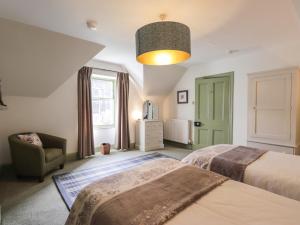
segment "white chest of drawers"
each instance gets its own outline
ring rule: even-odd
[[[142,151],[148,151],[153,150],[160,149],[164,148],[163,139],[163,125],[162,121],[154,120],[138,120],[136,123],[136,133],[135,131],[136,137],[136,148]]]

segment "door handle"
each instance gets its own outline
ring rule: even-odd
[[[203,124],[199,121],[195,121],[194,124],[195,127],[199,127]]]

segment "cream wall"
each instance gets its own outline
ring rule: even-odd
[[[234,73],[234,107],[233,114],[234,112],[233,121],[233,143],[238,144],[246,144],[247,136],[247,74],[254,72],[300,65],[300,53],[299,55],[300,48],[297,46],[286,46],[283,48],[276,48],[276,49],[252,52],[247,54],[228,58],[215,61],[215,62],[191,66],[165,100],[163,106],[163,119],[176,118],[194,120],[195,78],[198,77],[233,71]],[[189,104],[176,104],[176,91],[189,89]]]
[[[131,78],[130,80],[129,97],[129,102],[128,107],[129,113],[128,111],[129,117],[129,121],[130,137],[130,141],[131,143],[135,143],[135,124],[137,119],[141,119],[142,115],[142,111],[143,103],[144,100],[142,94],[141,95],[141,90],[137,83]]]
[[[67,138],[68,142],[68,153],[77,152],[77,96],[77,76],[73,75],[54,92],[49,96],[45,98],[20,97],[10,96],[4,98],[8,106],[8,109],[0,112],[0,164],[5,164],[10,163],[10,156],[7,138],[10,134],[29,131],[38,131],[47,133]]]
[[[74,74],[48,97],[44,98],[21,97],[15,96],[8,96],[4,98],[5,102],[8,106],[8,109],[0,111],[0,165],[7,164],[11,162],[7,137],[11,134],[26,131],[39,131],[67,138],[68,143],[67,146],[67,152],[68,154],[77,152],[77,86],[77,74]],[[132,116],[134,110],[139,111],[142,109],[142,100],[140,97],[140,92],[132,79],[131,78],[130,87],[130,99],[129,104],[130,126],[130,136],[131,142],[135,141],[134,129],[135,121]],[[110,69],[125,70],[117,65],[101,62],[91,61],[86,65]]]

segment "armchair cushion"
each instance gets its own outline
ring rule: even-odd
[[[35,133],[31,133],[27,134],[22,134],[18,135],[18,138],[22,141],[32,144],[42,147],[43,147],[42,141],[41,140],[37,134]]]
[[[62,149],[56,148],[44,148],[45,154],[45,158],[46,162],[50,162],[63,155],[63,153]]]
[[[50,135],[42,133],[37,133],[41,140],[44,148],[58,148],[63,150],[63,153],[65,156],[66,152],[66,139]]]

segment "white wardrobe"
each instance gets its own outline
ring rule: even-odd
[[[285,69],[249,74],[248,77],[248,146],[256,147],[291,154],[300,154],[299,146],[300,142],[300,77],[298,68],[290,68]]]

